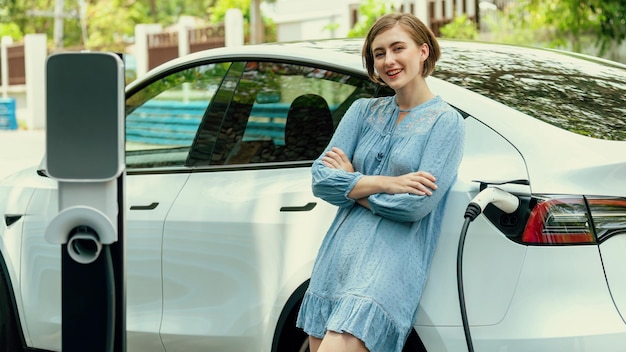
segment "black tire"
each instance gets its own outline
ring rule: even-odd
[[[14,310],[14,305],[10,289],[10,286],[7,281],[5,275],[4,276],[0,270],[0,352],[22,352],[23,348],[21,339]]]
[[[299,351],[297,352],[310,352],[309,346],[309,342],[308,338],[309,337],[305,338],[301,345]]]
[[[404,347],[402,351],[405,352],[427,352],[419,336],[415,330],[416,329],[411,329],[411,331],[406,342]]]
[[[278,347],[277,352],[309,352],[308,339],[308,335],[300,329],[296,327],[296,321],[298,310],[300,306],[301,299],[290,312],[287,318],[283,329]]]
[[[296,327],[297,316],[306,290],[309,282],[307,280],[296,289],[286,303],[277,324],[274,340],[272,347],[272,352],[309,352],[308,339],[308,335],[302,330]]]

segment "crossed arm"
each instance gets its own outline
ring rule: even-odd
[[[437,189],[436,178],[431,174],[425,171],[417,171],[398,176],[366,175],[362,176],[348,194],[348,196],[364,207],[370,208],[367,198],[370,195],[379,193],[394,194],[407,194],[424,195],[431,196],[433,191]],[[329,168],[337,169],[341,169],[347,172],[354,172],[354,168],[351,162],[343,151],[340,148],[334,147],[331,150],[326,152],[322,159],[322,163]]]

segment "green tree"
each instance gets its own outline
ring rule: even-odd
[[[137,2],[141,2],[142,6],[146,9],[149,14],[149,22],[167,25],[173,24],[177,22],[179,17],[185,15],[193,16],[207,20],[210,18],[210,9],[220,0],[133,0]]]
[[[476,24],[464,14],[464,15],[456,17],[452,22],[444,26],[440,29],[442,37],[447,38],[459,39],[468,40],[473,40],[477,38],[479,33]]]
[[[249,23],[250,19],[250,12],[251,0],[217,0],[213,6],[208,10],[211,14],[210,18],[211,22],[217,23],[223,21],[225,17],[227,11],[232,8],[237,8],[241,9],[244,17],[244,21]]]
[[[4,37],[5,36],[10,36],[15,41],[20,41],[23,35],[19,27],[14,23],[0,23],[0,38]]]
[[[570,46],[573,51],[581,52],[586,41],[590,41],[598,47],[601,56],[613,44],[620,44],[626,37],[626,2],[622,0],[518,0],[510,14],[510,18],[517,28],[531,28],[544,33],[552,46]]]
[[[166,26],[176,23],[181,15],[190,15],[203,18],[208,20],[211,8],[216,0],[85,0],[87,7],[86,26],[77,18],[64,18],[63,35],[64,47],[75,47],[85,45],[89,47],[101,47],[106,43],[111,46],[119,46],[121,38],[132,35],[135,23],[158,23]],[[15,23],[23,34],[32,33],[44,33],[52,40],[54,33],[54,19],[51,14],[54,10],[56,0],[0,0],[0,23],[5,24]],[[80,5],[79,0],[64,0],[64,12],[80,14]],[[47,16],[33,13],[33,11],[48,12]],[[87,28],[87,41],[83,33],[83,27]]]
[[[36,33],[46,33],[52,35],[53,25],[53,19],[39,16],[34,16],[28,12],[36,9],[45,10],[52,10],[54,3],[49,0],[0,0],[0,22],[6,25],[17,26],[21,34]],[[12,29],[10,33],[15,33]],[[14,37],[14,39],[20,39]]]
[[[86,17],[87,37],[86,43],[84,43],[85,48],[92,49],[124,52],[130,38],[134,33],[134,28],[135,24],[146,20],[145,13],[145,5],[138,2],[131,3],[126,6],[119,0],[102,0],[88,5]]]
[[[362,37],[366,36],[367,32],[378,18],[387,13],[393,12],[393,6],[391,2],[387,0],[379,1],[381,0],[366,0],[361,2],[359,9],[359,20],[348,33],[348,37]]]
[[[251,0],[217,0],[214,6],[209,9],[211,14],[210,19],[211,23],[219,23],[224,21],[226,13],[229,9],[236,8],[241,9],[244,19],[244,29],[245,37],[249,38],[250,34],[251,12],[251,8],[252,4]],[[275,25],[271,19],[262,16],[264,42],[276,41],[276,32]],[[273,2],[273,0],[267,2]]]

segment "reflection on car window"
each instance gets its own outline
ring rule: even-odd
[[[477,92],[555,126],[583,135],[601,139],[626,141],[626,109],[623,102],[626,89],[626,70],[620,67],[577,58],[544,50],[532,50],[508,46],[499,48],[495,46],[488,57],[472,48],[471,43],[450,43],[438,64],[434,76]],[[461,72],[458,67],[465,68]]]
[[[219,87],[230,64],[226,63],[220,63],[200,66],[177,72],[153,82],[127,99],[126,104],[126,164],[129,169],[162,167],[167,166],[180,166],[184,165],[198,128],[208,106]]]
[[[246,62],[245,66],[223,122],[211,159],[210,165],[241,165],[253,163],[297,161],[311,160],[317,158],[329,142],[335,127],[351,103],[359,97],[370,97],[375,94],[377,87],[365,77],[361,78],[324,69],[292,64],[269,62]]]

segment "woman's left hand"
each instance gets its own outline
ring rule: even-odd
[[[351,162],[346,155],[341,149],[336,147],[332,147],[331,150],[326,152],[324,157],[322,157],[322,161],[325,166],[335,169],[341,169],[348,172],[354,172],[354,168]]]

